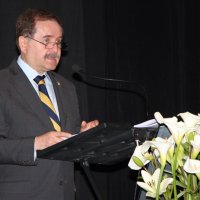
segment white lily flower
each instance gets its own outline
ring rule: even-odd
[[[142,153],[143,153],[147,152],[151,146],[155,147],[159,152],[160,158],[160,162],[162,166],[165,166],[166,162],[167,156],[168,151],[173,144],[171,143],[166,142],[166,140],[162,141],[147,141],[143,143],[142,148],[141,147]]]
[[[191,158],[194,159],[196,158],[200,151],[200,135],[195,135],[194,138],[195,139],[191,141],[191,143],[193,147],[191,155]]]
[[[170,138],[164,138],[166,139],[159,137],[155,138],[155,141],[160,142],[166,143],[170,145],[170,147],[167,154],[167,160],[170,164],[174,153],[174,146],[175,142],[172,136],[168,137]],[[159,155],[157,148],[154,152],[156,156],[157,157],[158,157],[158,153]]]
[[[178,119],[176,117],[168,118],[163,118],[161,114],[158,112],[157,111],[154,115],[156,120],[159,122],[157,123],[162,123],[166,125],[171,133],[177,145],[180,144],[181,141],[183,137],[187,131],[188,129],[186,125],[182,122],[178,122]]]
[[[178,120],[177,117],[167,118],[163,118],[163,117],[159,112],[155,112],[154,115],[154,116],[156,120],[159,124],[171,123],[175,123],[179,121]]]
[[[154,114],[156,121],[160,124],[164,124],[169,130],[171,134],[169,138],[167,133],[167,138],[156,137],[151,141],[145,141],[134,153],[129,163],[129,167],[132,169],[140,169],[144,166],[146,161],[152,161],[152,174],[142,170],[142,176],[143,180],[141,182],[137,182],[138,185],[148,192],[146,192],[146,196],[150,197],[157,200],[161,198],[165,198],[166,191],[169,192],[168,198],[178,199],[183,196],[180,196],[189,192],[189,195],[191,195],[191,199],[199,197],[200,190],[199,186],[200,182],[200,159],[198,159],[200,154],[200,113],[198,116],[188,112],[182,113],[178,115],[183,119],[179,121],[177,117],[168,118],[164,118],[158,111]],[[187,181],[190,176],[192,181]],[[162,136],[166,132],[160,132]],[[173,186],[168,186],[173,183]],[[164,197],[159,197],[164,194]],[[186,183],[188,185],[185,187]]]
[[[166,123],[166,125],[170,131],[177,145],[180,144],[180,143],[182,140],[185,134],[188,130],[188,129],[183,122],[179,122],[175,123]]]
[[[182,116],[181,117],[188,128],[193,128],[196,124],[200,123],[200,117],[197,115],[195,115],[189,112],[184,112],[186,113],[182,113],[178,114],[178,116]]]
[[[142,188],[147,191],[146,196],[148,196],[154,198],[156,197],[156,193],[158,182],[160,172],[160,168],[156,169],[153,175],[150,174],[144,170],[141,171],[141,172],[144,182],[137,182],[138,185]],[[166,192],[166,188],[169,187],[167,186],[173,182],[173,179],[171,178],[166,178],[161,182],[160,187],[159,195],[164,194],[162,193]]]
[[[185,163],[183,169],[188,173],[192,174],[196,174],[199,180],[200,180],[200,162],[199,160],[191,159],[188,158]]]
[[[200,161],[199,160],[191,159],[188,158],[185,163],[184,166],[184,170],[189,173],[193,174],[198,173],[200,173]]]
[[[136,146],[135,150],[128,164],[129,167],[134,170],[139,170],[145,165],[151,161],[149,160],[144,156],[143,155],[141,149],[142,149],[142,145],[138,145],[140,146]],[[138,163],[135,162],[134,159],[135,161],[134,157],[135,157],[140,160],[138,161],[141,162],[142,166]]]

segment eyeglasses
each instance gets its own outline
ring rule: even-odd
[[[58,47],[56,48],[63,49],[68,46],[63,42],[57,42],[59,41],[55,42],[42,42],[31,37],[27,36],[25,37],[28,38],[41,44],[45,46],[46,49],[50,49],[54,48],[55,45]]]

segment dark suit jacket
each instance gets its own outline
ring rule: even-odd
[[[74,184],[74,178],[73,163],[65,161],[54,161],[42,159],[37,159],[34,161],[34,137],[54,129],[52,124],[47,114],[43,108],[39,98],[36,92],[27,78],[15,61],[8,68],[0,71],[0,200],[70,200],[74,199],[74,193],[75,189]],[[62,130],[74,133],[78,131],[80,125],[78,105],[76,93],[73,84],[54,72],[49,72],[54,88],[57,100],[61,122]]]

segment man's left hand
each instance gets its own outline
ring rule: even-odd
[[[80,132],[83,132],[95,127],[99,125],[99,121],[98,120],[94,120],[89,122],[83,121],[82,121],[81,125]]]

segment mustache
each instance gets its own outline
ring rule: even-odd
[[[60,56],[61,55],[54,53],[50,53],[45,55],[45,59],[48,58],[54,58],[52,59],[58,58],[59,60]]]

